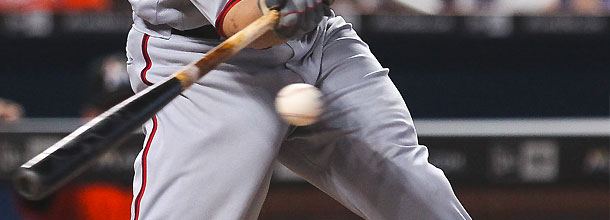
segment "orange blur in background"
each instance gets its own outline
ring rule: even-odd
[[[22,12],[45,11],[62,12],[101,11],[105,11],[111,8],[112,5],[110,0],[5,0],[0,2],[0,12]]]
[[[26,202],[22,203],[21,208],[23,219],[32,220],[65,220],[69,219],[78,220],[122,220],[130,218],[131,197],[132,198],[130,189],[122,188],[111,184],[99,183],[93,183],[82,185],[73,185],[63,188],[53,197],[49,206],[41,210],[34,208]]]

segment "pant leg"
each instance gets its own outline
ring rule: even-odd
[[[315,82],[325,95],[327,109],[320,122],[312,126],[298,128],[287,138],[280,152],[279,159],[282,163],[336,199],[356,213],[367,219],[469,219],[470,217],[459,202],[443,172],[428,162],[428,152],[426,147],[418,144],[415,128],[406,105],[398,91],[388,76],[388,70],[383,68],[356,34],[339,16],[329,19],[322,24],[317,37],[321,42],[312,46],[308,53],[311,57],[299,61],[310,60],[320,67]],[[302,74],[317,74],[304,69],[294,68]]]
[[[132,219],[256,219],[268,188],[271,166],[288,127],[277,117],[272,105],[276,92],[283,85],[299,79],[296,74],[288,74],[271,68],[265,71],[250,70],[255,61],[264,65],[277,60],[251,60],[246,57],[256,55],[258,51],[246,50],[243,54],[220,66],[194,85],[153,117],[145,126],[146,138],[143,149],[137,157],[134,165],[135,173],[133,189]],[[195,40],[173,35],[169,40],[147,36],[133,29],[129,34],[127,48],[129,60],[128,69],[133,88],[138,91],[166,77],[194,60],[199,59],[215,43]]]

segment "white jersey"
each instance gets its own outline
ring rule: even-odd
[[[186,30],[197,28],[209,24],[216,26],[222,26],[222,21],[230,8],[240,0],[237,0],[143,0],[129,0],[132,6],[133,11],[134,27],[139,30],[150,35],[159,37],[168,38],[171,34],[171,29]]]

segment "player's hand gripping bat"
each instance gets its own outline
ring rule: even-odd
[[[222,43],[208,52],[204,57],[188,65],[170,77],[138,93],[108,110],[84,125],[24,164],[16,172],[13,180],[15,187],[20,194],[28,199],[34,200],[43,198],[84,171],[94,163],[97,158],[118,145],[129,136],[133,131],[144,123],[187,88],[221,63],[229,59],[239,51],[268,31],[273,29],[279,19],[279,12],[272,10],[232,36]]]

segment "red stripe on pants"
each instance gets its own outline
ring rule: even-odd
[[[153,123],[153,127],[145,146],[144,150],[142,154],[142,181],[141,188],[138,194],[134,203],[134,220],[138,220],[139,219],[140,209],[140,204],[146,188],[147,176],[147,156],[152,142],[156,133],[158,125],[157,118],[155,115],[152,119]]]
[[[143,83],[149,86],[154,84],[147,80],[146,75],[147,77],[147,72],[151,69],[152,65],[152,62],[150,57],[148,53],[148,43],[150,36],[151,35],[145,34],[144,35],[142,41],[142,53],[145,60],[146,65],[142,71],[141,70],[140,76]]]

